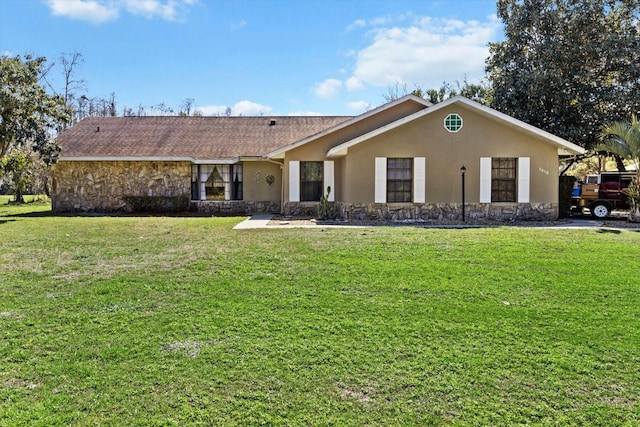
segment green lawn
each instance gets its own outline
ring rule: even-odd
[[[81,217],[29,215],[28,209],[0,203],[0,426],[9,425],[302,425],[306,426],[419,425],[639,425],[640,414],[640,235],[637,231],[561,230],[510,227],[481,229],[442,230],[407,227],[371,227],[356,229],[231,230],[242,218]],[[46,210],[47,205],[32,204],[31,210]]]

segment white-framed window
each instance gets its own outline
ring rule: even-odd
[[[193,200],[243,200],[243,169],[242,164],[213,164],[211,165],[192,165],[192,175],[191,179],[192,197]]]
[[[451,113],[445,117],[444,122],[444,126],[446,130],[452,133],[458,132],[463,126],[463,119],[459,114],[455,113]]]
[[[412,197],[413,175],[413,159],[409,158],[387,158],[387,190],[386,198],[387,202],[410,202],[414,199]]]
[[[294,202],[307,202],[309,201],[318,202],[321,196],[326,194],[328,186],[332,188],[328,199],[330,202],[335,201],[334,174],[334,161],[289,161],[289,201]]]
[[[425,203],[425,188],[426,180],[425,167],[426,163],[424,157],[406,158],[391,158],[379,157],[375,159],[375,190],[374,199],[375,203],[397,203],[402,202]]]
[[[530,198],[530,158],[526,157],[513,158],[505,157],[484,157],[480,159],[480,203],[509,202],[528,203]]]

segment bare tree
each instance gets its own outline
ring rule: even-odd
[[[84,102],[78,95],[79,92],[86,91],[86,81],[76,77],[77,68],[84,62],[83,55],[77,51],[72,53],[62,53],[57,60],[52,63],[42,70],[41,79],[54,94],[63,98],[67,106],[73,109],[73,122],[77,122],[83,117],[81,113],[82,107],[80,104]],[[63,82],[61,88],[56,88],[51,82],[52,79],[51,72],[58,69],[62,76]],[[71,125],[73,123],[66,123],[62,126],[61,130]]]
[[[182,103],[180,109],[179,115],[182,116],[187,116],[191,115],[193,106],[195,99],[193,98],[186,98]],[[192,112],[195,114],[195,111]]]

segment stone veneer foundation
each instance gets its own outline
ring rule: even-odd
[[[151,196],[178,197],[191,196],[191,162],[152,161],[61,161],[52,168],[52,209],[56,212],[104,212],[131,211],[123,198],[127,196]],[[442,203],[428,204],[355,204],[335,201],[332,205],[332,212],[338,218],[350,220],[374,220],[387,221],[418,220],[457,221],[462,219],[461,204]],[[280,213],[293,216],[316,216],[317,203],[285,202],[287,203],[252,201],[190,201],[191,211],[221,215],[260,213]],[[557,203],[493,204],[467,203],[465,207],[465,217],[470,221],[541,220],[554,220],[558,218],[558,207]]]
[[[191,162],[155,161],[61,161],[52,167],[52,211],[57,212],[105,212],[130,211],[131,209],[123,199],[127,196],[162,196],[167,197],[190,196],[191,170]]]
[[[341,219],[352,220],[394,221],[411,220],[460,221],[462,217],[462,208],[461,204],[444,203],[399,205],[379,204],[356,204],[340,202],[334,202],[332,206],[332,211],[335,216]],[[478,222],[487,221],[528,220],[556,220],[558,216],[558,205],[554,203],[537,204],[531,203],[508,204],[468,203],[465,207],[465,219]],[[316,216],[316,205],[290,202],[284,204],[283,214],[294,216]]]

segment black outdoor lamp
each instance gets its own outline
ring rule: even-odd
[[[463,163],[461,169],[460,167],[462,182],[462,220],[464,223],[465,219],[465,178],[466,168]]]

